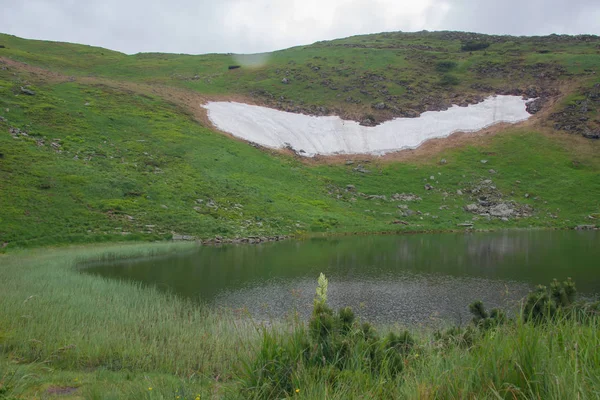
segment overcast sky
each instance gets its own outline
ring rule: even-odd
[[[270,51],[318,41],[360,34],[386,31],[455,30],[500,34],[533,35],[556,33],[574,34],[583,33],[600,34],[600,0],[258,0],[0,0],[0,32],[13,34],[21,37],[91,44],[128,53],[156,51],[193,54],[217,52],[252,53]]]

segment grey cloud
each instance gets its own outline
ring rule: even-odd
[[[545,35],[554,33],[563,34],[600,34],[600,2],[596,0],[502,0],[495,1],[477,0],[447,0],[449,10],[438,26],[438,29],[447,29],[498,34],[527,35]]]
[[[229,52],[246,53],[269,51],[329,39],[367,33],[396,30],[411,31],[424,29],[433,30],[457,30],[524,35],[559,33],[600,33],[600,2],[593,0],[566,1],[562,0],[500,0],[496,1],[474,0],[223,0],[216,1],[196,0],[114,0],[92,1],[70,0],[0,0],[0,31],[24,37],[91,44],[129,53],[153,51],[191,53]]]

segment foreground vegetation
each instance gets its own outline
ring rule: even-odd
[[[0,399],[45,398],[61,393],[61,398],[201,399],[212,398],[526,398],[558,399],[569,398],[597,398],[600,394],[600,351],[599,323],[592,305],[572,307],[573,292],[569,283],[532,293],[527,305],[544,305],[537,310],[525,307],[523,316],[537,316],[532,322],[520,316],[511,320],[494,311],[487,314],[481,304],[472,306],[476,319],[470,327],[445,330],[436,333],[410,330],[406,332],[395,327],[377,329],[354,319],[351,310],[331,311],[326,303],[326,283],[321,279],[311,322],[308,326],[296,321],[285,321],[266,326],[257,325],[248,319],[234,316],[223,310],[212,310],[153,289],[126,282],[113,281],[80,273],[76,268],[77,262],[156,255],[191,249],[191,245],[153,244],[23,251],[1,256],[0,273],[3,289],[0,295]]]

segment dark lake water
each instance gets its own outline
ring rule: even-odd
[[[201,247],[194,251],[168,257],[137,260],[87,267],[84,271],[112,278],[137,281],[220,307],[228,307],[259,319],[280,318],[295,310],[305,316],[309,315],[319,273],[323,272],[329,279],[329,302],[335,308],[348,305],[360,316],[373,322],[406,324],[427,323],[438,321],[465,322],[470,319],[466,306],[474,300],[483,300],[487,306],[514,306],[536,284],[549,284],[552,279],[574,279],[581,294],[592,297],[600,295],[600,232],[554,231],[506,231],[491,233],[340,237],[248,245],[230,245],[219,247]]]

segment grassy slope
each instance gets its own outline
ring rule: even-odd
[[[462,146],[415,162],[398,163],[376,162],[366,165],[373,173],[362,174],[352,171],[356,165],[308,166],[289,156],[273,155],[229,139],[199,125],[185,112],[155,95],[141,94],[92,82],[53,82],[14,68],[0,71],[0,109],[6,121],[0,123],[0,172],[3,184],[0,188],[0,240],[12,246],[27,246],[69,242],[169,238],[173,232],[204,237],[285,234],[328,232],[449,230],[472,218],[461,208],[474,200],[454,193],[483,179],[492,178],[497,186],[508,198],[533,205],[537,213],[531,218],[506,222],[478,220],[475,228],[571,226],[585,223],[588,215],[599,212],[600,185],[597,175],[600,164],[597,141],[565,140],[565,135],[547,135],[514,129],[496,137],[484,139],[477,147]],[[74,47],[80,50],[78,55],[104,54],[118,60],[129,57],[103,50],[71,45],[36,46],[39,42],[27,41],[29,59],[44,64],[37,57],[69,71],[69,67],[59,63],[79,58],[66,56]],[[423,201],[409,206],[427,215],[404,218],[398,215],[397,203],[358,198],[355,202],[343,189],[353,183],[361,193],[389,196],[394,193],[411,192],[423,197]],[[11,126],[27,131],[29,136],[15,139],[7,132]],[[28,83],[37,93],[34,97],[21,94],[19,88]],[[434,191],[425,191],[423,185],[430,176],[435,176]],[[405,220],[408,226],[389,225],[396,217]],[[212,199],[220,208],[205,207]],[[438,165],[440,157],[449,160],[446,165]],[[196,205],[196,199],[204,199],[204,205]],[[494,169],[498,174],[490,175],[488,169]],[[51,144],[60,144],[59,152]]]
[[[104,49],[87,46],[27,40],[0,34],[0,43],[7,47],[0,50],[0,55],[76,76],[87,75],[183,87],[207,94],[242,94],[277,107],[319,113],[316,107],[324,107],[339,115],[361,120],[369,115],[379,120],[401,115],[408,110],[424,111],[431,104],[442,100],[447,104],[504,89],[555,88],[565,79],[598,81],[592,73],[598,69],[600,37],[579,38],[550,36],[529,38],[505,37],[442,32],[414,34],[394,33],[359,36],[288,49],[253,57],[240,58],[230,54],[188,55],[145,53],[130,56]],[[485,51],[461,52],[461,44],[475,37],[491,44]],[[452,61],[456,65],[448,71],[439,71],[438,62]],[[455,85],[441,85],[443,77],[448,74],[456,78]],[[374,110],[371,106],[383,102],[389,106],[386,110]],[[226,67],[241,63],[243,68],[229,71]],[[291,80],[287,86],[281,82],[284,76]],[[490,71],[482,73],[480,67],[485,67]],[[252,65],[258,58],[262,62]]]

